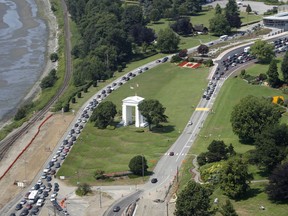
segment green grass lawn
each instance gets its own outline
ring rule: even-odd
[[[264,86],[257,86],[248,84],[247,82],[239,78],[229,78],[221,89],[219,95],[218,95],[213,107],[213,113],[211,113],[205,122],[203,128],[200,133],[200,135],[194,144],[192,148],[192,152],[196,154],[206,151],[208,146],[213,139],[219,139],[223,140],[227,144],[232,143],[234,147],[236,152],[243,153],[249,150],[254,148],[253,146],[240,144],[237,136],[233,133],[230,121],[230,118],[233,107],[244,97],[248,95],[254,95],[259,97],[266,96],[264,97],[282,95],[285,99],[285,95],[281,91]],[[257,69],[256,65],[252,68]],[[261,64],[259,67],[262,68]]]
[[[98,130],[89,123],[85,128],[57,175],[63,175],[68,177],[70,183],[75,184],[78,177],[77,172],[79,173],[80,181],[95,184],[93,177],[93,172],[100,169],[105,171],[106,173],[118,171],[124,171],[128,170],[128,163],[132,157],[139,154],[143,154],[147,160],[151,171],[159,159],[167,150],[172,143],[176,140],[179,135],[179,130],[183,129],[202,95],[202,90],[207,84],[208,69],[204,68],[193,69],[181,68],[171,63],[167,63],[154,68],[135,78],[110,95],[106,100],[113,101],[117,106],[117,110],[121,109],[122,99],[128,96],[138,95],[145,98],[149,98],[158,99],[166,109],[165,113],[169,118],[169,122],[165,124],[160,132],[149,132],[147,128],[143,130],[137,129],[133,126],[117,128],[109,128],[105,130]],[[134,90],[130,90],[130,86],[135,86]],[[131,183],[131,181],[124,180],[125,183]],[[138,89],[135,83],[139,84]],[[116,184],[121,184],[121,180]],[[139,179],[133,182],[134,183],[140,180]]]
[[[286,204],[280,204],[272,203],[272,202],[268,200],[268,197],[264,190],[266,183],[253,183],[249,186],[251,186],[251,190],[243,200],[239,201],[235,201],[231,200],[232,203],[239,216],[286,216],[288,211],[288,205]],[[219,205],[224,204],[227,198],[222,192],[220,189],[216,189],[212,195],[211,197],[213,201],[216,197],[217,197],[219,201]],[[265,209],[266,210],[260,210],[259,207],[264,205]],[[215,215],[219,216],[222,215],[218,213]]]

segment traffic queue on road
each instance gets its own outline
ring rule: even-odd
[[[53,206],[54,210],[58,211],[58,215],[69,215],[69,213],[59,205],[57,199],[60,188],[58,183],[54,181],[54,188],[51,182],[56,176],[56,174],[65,159],[78,138],[85,125],[89,119],[93,111],[110,93],[138,75],[148,70],[148,66],[143,68],[140,68],[134,72],[130,72],[120,78],[116,81],[102,89],[100,93],[98,92],[94,98],[88,102],[73,126],[69,131],[66,137],[62,141],[56,152],[43,170],[41,175],[39,179],[35,185],[30,189],[15,207],[15,213],[11,213],[10,216],[14,216],[18,215],[22,216],[33,215],[37,215],[40,211],[43,206],[50,195],[50,201]],[[166,62],[169,58],[165,57],[156,62],[158,63],[162,63]],[[80,141],[79,145],[82,143]]]

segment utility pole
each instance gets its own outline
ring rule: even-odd
[[[168,200],[166,203],[166,210],[167,216],[169,216],[168,205]]]
[[[99,203],[101,209],[102,207],[102,194],[101,187],[98,187],[97,190],[99,190],[100,194],[100,196]]]

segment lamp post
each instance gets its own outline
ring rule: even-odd
[[[102,207],[102,194],[101,187],[98,187],[97,190],[99,190],[100,194],[99,203],[101,209]]]

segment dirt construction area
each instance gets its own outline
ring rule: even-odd
[[[44,123],[40,129],[39,133],[31,144],[28,148],[17,161],[14,165],[4,177],[1,181],[0,186],[0,209],[4,205],[10,200],[22,191],[23,189],[13,183],[18,181],[23,182],[27,182],[27,186],[33,181],[35,177],[42,168],[47,159],[65,132],[67,128],[71,122],[74,116],[68,115],[54,114]],[[48,113],[43,119],[39,121],[28,131],[22,137],[18,139],[10,149],[5,158],[1,161],[0,170],[0,175],[2,175],[9,166],[21,152],[28,144],[32,139],[37,132],[39,125],[52,113]]]

